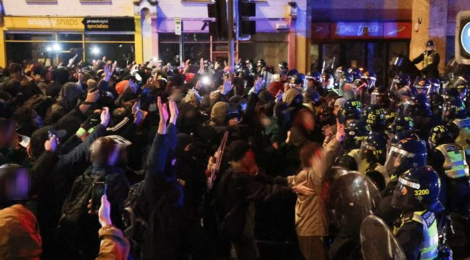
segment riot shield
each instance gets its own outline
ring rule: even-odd
[[[380,202],[381,198],[379,190],[370,178],[358,172],[350,172],[341,176],[334,181],[330,190],[330,201],[333,212],[334,223],[340,230],[341,234],[359,234],[360,224],[367,216],[371,215]]]
[[[383,260],[406,260],[405,255],[395,238],[384,221],[376,216],[370,215],[364,219],[361,225],[360,233],[361,245],[361,249],[364,260],[374,260],[378,259]]]

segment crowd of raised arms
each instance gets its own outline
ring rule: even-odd
[[[0,86],[0,259],[140,259],[144,260],[281,259],[463,259],[470,256],[470,193],[468,160],[470,153],[470,99],[467,95],[469,77],[450,65],[444,74],[434,75],[403,66],[413,62],[403,57],[393,60],[388,84],[377,86],[374,72],[355,68],[326,68],[321,72],[300,73],[285,62],[269,67],[264,60],[237,62],[234,67],[203,61],[175,66],[161,62],[139,64],[102,60],[48,66],[39,62],[12,63],[1,71]]]

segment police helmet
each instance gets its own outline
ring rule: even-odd
[[[392,199],[392,206],[404,210],[414,210],[418,211],[426,209],[432,212],[440,212],[444,209],[442,205],[439,201],[439,196],[441,184],[438,174],[430,167],[425,166],[411,168],[407,171],[400,177],[399,176],[398,184],[395,188]]]

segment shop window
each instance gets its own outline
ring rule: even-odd
[[[184,40],[184,42],[204,42],[206,43],[210,42],[210,35],[206,33],[185,33],[183,34]],[[160,33],[159,36],[159,41],[162,43],[178,43],[180,38],[180,36],[173,33]]]
[[[135,35],[133,34],[85,34],[85,41],[134,41]]]
[[[264,59],[268,65],[276,67],[280,62],[287,61],[288,45],[287,36],[289,35],[286,33],[257,33],[251,37],[250,41],[246,42],[238,42],[238,57],[243,60],[250,59],[258,60],[259,59]]]
[[[174,64],[180,63],[179,62],[179,58],[177,58],[177,55],[179,55],[179,45],[174,43],[160,43],[159,46],[159,55],[160,55],[159,59],[164,60],[165,64],[170,62]]]
[[[345,43],[346,55],[346,65],[347,67],[356,68],[363,68],[365,65],[365,58],[364,43],[362,42],[347,42]]]
[[[385,66],[388,62],[384,59],[386,59],[385,54],[385,43],[381,42],[370,42],[372,43],[367,43],[367,68],[365,69],[373,71],[376,75],[377,79],[377,85],[382,85],[385,81]]]
[[[318,71],[320,71],[322,70],[323,62],[330,63],[334,60],[333,59],[336,61],[337,60],[341,57],[340,54],[340,44],[323,44],[322,49],[322,59],[320,64],[318,64]],[[336,62],[337,64],[339,63],[337,62]]]
[[[6,40],[25,41],[55,41],[56,39],[55,35],[51,33],[6,33],[5,41]]]
[[[319,66],[320,60],[320,54],[319,50],[320,50],[319,44],[312,44],[310,47],[310,60],[311,62],[310,71],[317,71],[321,70],[319,69],[320,65]]]
[[[79,33],[59,33],[58,36],[58,40],[61,41],[82,41],[83,39],[83,34]]]
[[[86,60],[89,61],[100,59],[105,56],[108,59],[112,60],[116,60],[119,62],[130,60],[130,61],[134,61],[135,57],[135,47],[133,43],[87,43],[85,46]]]

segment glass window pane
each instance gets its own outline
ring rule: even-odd
[[[362,68],[365,66],[365,62],[364,43],[362,42],[347,42],[345,43],[346,53],[346,65],[347,67],[356,68]]]
[[[134,34],[89,34],[85,34],[85,40],[88,41],[134,41]]]
[[[59,41],[82,41],[82,34],[63,33],[62,33],[59,33],[58,37],[59,39]]]
[[[184,47],[184,58],[187,59],[191,59],[193,63],[194,62],[197,62],[202,58],[209,60],[210,58],[210,50],[208,44],[185,44]]]
[[[158,38],[159,36],[159,41],[160,43],[169,42],[179,42],[179,36],[174,34],[175,33],[159,33]]]
[[[340,56],[340,44],[323,44],[322,49],[322,62],[325,61],[332,61],[333,59],[333,58],[337,61]],[[321,70],[322,64],[319,64],[318,67],[319,67],[318,70]]]
[[[312,44],[310,47],[310,57],[311,63],[310,70],[313,71],[318,71],[322,69],[320,68],[319,64],[319,58],[320,52],[319,54],[320,47],[319,49],[319,44]]]
[[[103,56],[106,56],[107,59],[113,60],[117,60],[118,62],[122,62],[128,60],[134,61],[135,57],[135,48],[134,44],[128,43],[88,43],[85,50],[86,56],[86,61],[90,61],[98,59],[102,59]]]
[[[384,60],[385,50],[385,44],[382,42],[375,42],[373,43],[368,43],[367,46],[368,55],[367,56],[368,61],[367,62],[367,70],[371,70],[372,71],[376,74],[377,80],[377,86],[381,86],[385,83],[384,78],[386,67],[385,67],[388,62]]]
[[[50,43],[10,43],[6,42],[7,61],[7,65],[13,62],[20,63],[26,60],[37,60],[41,61],[50,56],[50,54],[45,50]]]
[[[243,60],[252,59],[256,60],[261,59],[265,59],[266,63],[277,68],[277,66],[280,62],[287,61],[287,54],[288,50],[287,43],[282,42],[274,43],[276,42],[270,43],[263,42],[251,43],[245,43],[239,42],[239,58]]]
[[[170,62],[174,64],[180,63],[179,62],[179,58],[176,57],[179,55],[179,44],[175,43],[169,44],[171,43],[162,43],[164,44],[159,44],[159,55],[160,55],[159,59],[161,59],[165,64]]]
[[[187,42],[209,42],[210,40],[210,35],[205,33],[185,33],[184,36],[184,41]],[[178,35],[178,39],[179,41],[179,37]]]
[[[54,34],[40,34],[34,33],[36,34],[28,33],[6,33],[6,40],[16,40],[35,41],[40,41],[38,40],[45,41],[55,41],[56,39]]]

